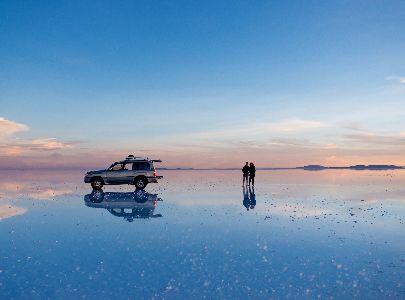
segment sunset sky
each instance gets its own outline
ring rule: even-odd
[[[0,1],[0,168],[42,167],[47,168],[72,167],[103,167],[130,154],[162,159],[165,167],[237,167],[246,161],[255,161],[257,167],[289,167],[309,164],[338,165],[365,164],[405,164],[405,1],[371,1],[360,1]]]

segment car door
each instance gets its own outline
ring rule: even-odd
[[[134,176],[135,178],[135,173],[133,169],[133,163],[129,162],[127,162],[124,167],[125,170],[122,170],[122,175],[120,179],[122,183],[128,184],[132,184],[133,182]]]
[[[106,176],[106,181],[110,184],[121,184],[132,183],[132,177],[133,179],[132,171],[132,165],[130,164],[122,163],[118,163],[109,168],[109,169]],[[129,166],[131,169],[128,169]]]

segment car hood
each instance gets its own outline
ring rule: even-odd
[[[107,170],[103,169],[101,170],[96,170],[87,172],[86,175],[91,175],[101,173]]]

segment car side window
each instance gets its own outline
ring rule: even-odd
[[[132,170],[149,170],[150,168],[150,166],[148,162],[135,162],[134,164],[133,162]]]

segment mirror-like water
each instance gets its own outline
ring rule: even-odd
[[[163,298],[168,299],[187,298],[254,299],[283,298],[348,298],[358,297],[364,299],[405,298],[405,170],[391,171],[366,171],[330,170],[317,172],[280,170],[276,171],[257,171],[255,188],[243,188],[241,171],[160,171],[164,178],[159,184],[151,184],[143,191],[136,191],[130,186],[107,186],[101,191],[92,193],[90,186],[82,183],[84,172],[0,171],[0,299],[82,298],[91,299],[107,298],[122,299]]]

